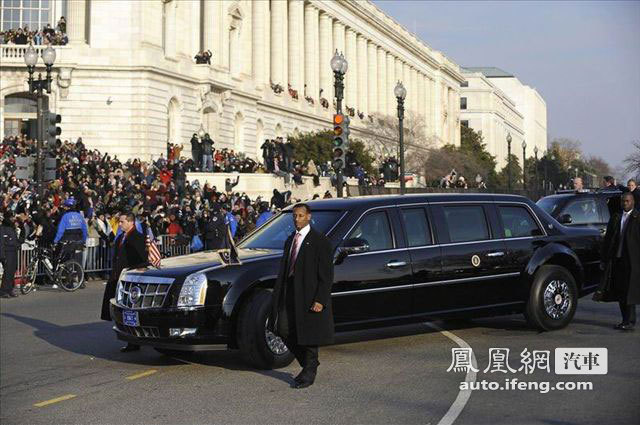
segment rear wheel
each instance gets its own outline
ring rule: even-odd
[[[60,265],[57,276],[57,280],[61,288],[66,291],[71,292],[76,290],[84,283],[84,271],[80,263],[74,260],[70,260]]]
[[[525,317],[531,326],[547,331],[564,328],[570,323],[576,311],[578,300],[578,293],[575,280],[569,271],[560,266],[550,265],[544,265],[536,272],[525,311]]]
[[[29,263],[20,289],[22,294],[27,294],[34,290],[37,276],[38,262],[37,260],[34,260]]]
[[[283,342],[281,338],[266,329],[267,321],[272,301],[272,295],[270,291],[260,289],[255,292],[243,307],[239,314],[237,330],[237,339],[242,357],[249,364],[260,369],[275,369],[285,367],[293,361],[294,357]]]

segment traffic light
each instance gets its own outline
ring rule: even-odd
[[[45,132],[46,144],[49,149],[53,149],[56,145],[57,138],[61,133],[61,128],[56,125],[61,123],[61,115],[53,113],[54,112],[47,111],[44,116],[45,116]]]
[[[349,123],[350,122],[348,117],[342,114],[335,114],[333,118],[334,129],[333,152],[333,158],[332,165],[335,171],[339,171],[343,170],[346,164],[346,153],[348,149]]]

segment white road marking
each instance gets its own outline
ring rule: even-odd
[[[468,389],[466,390],[460,390],[454,402],[443,417],[438,423],[438,425],[449,425],[453,424],[466,405],[471,395],[472,390]],[[450,332],[445,330],[434,324],[426,321],[424,324],[437,330],[442,334],[457,344],[460,348],[472,348],[463,339]],[[473,383],[476,379],[476,374],[473,370],[469,369],[465,378],[466,383]],[[475,356],[472,351],[472,356],[471,360],[473,368],[477,369],[477,362]]]

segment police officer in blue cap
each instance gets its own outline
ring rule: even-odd
[[[54,252],[54,269],[57,263],[61,255],[66,255],[74,252],[76,248],[84,247],[86,241],[88,236],[88,230],[86,222],[83,216],[76,209],[76,202],[74,197],[70,197],[64,201],[63,206],[67,211],[63,214],[57,227],[57,231],[53,242],[56,246]],[[67,245],[63,246],[59,242],[73,242]]]

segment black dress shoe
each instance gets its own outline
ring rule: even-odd
[[[305,388],[311,386],[314,382],[315,381],[311,380],[304,379],[300,381],[295,383],[294,388],[299,389]]]
[[[631,323],[626,323],[621,325],[620,329],[624,331],[632,331],[634,329],[634,325]]]
[[[626,323],[620,323],[616,325],[615,324],[614,329],[618,330],[621,330],[622,328],[622,326]]]
[[[129,352],[136,351],[140,350],[140,347],[141,346],[129,343],[127,345],[121,348],[120,349],[121,352]]]

